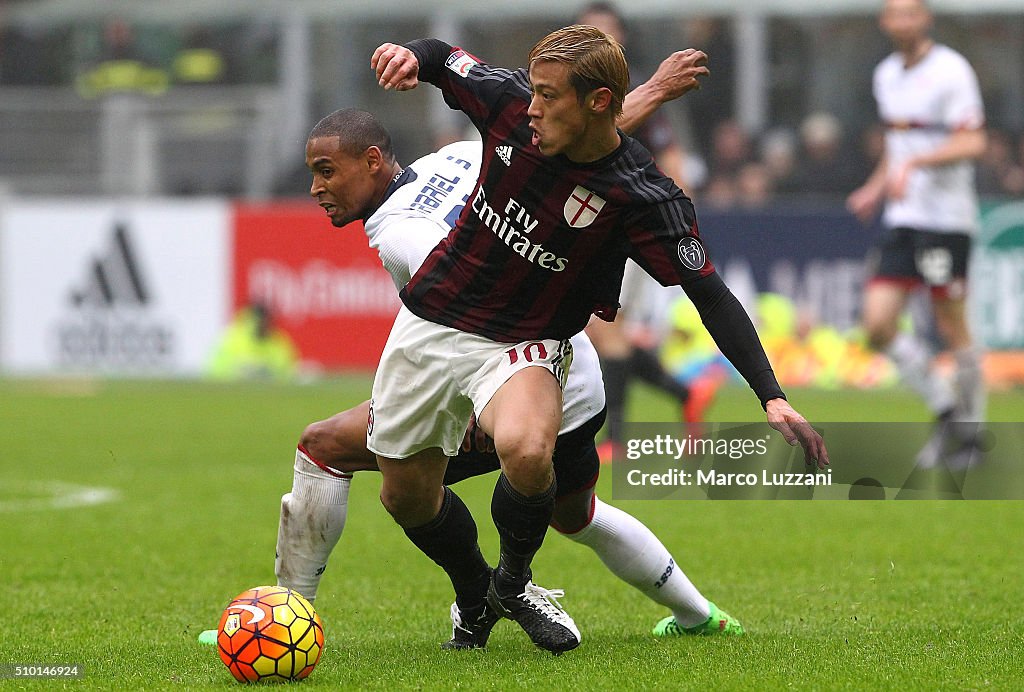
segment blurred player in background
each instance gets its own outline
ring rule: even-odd
[[[571,620],[530,599],[531,563],[551,520],[556,490],[551,458],[561,424],[562,388],[571,353],[567,340],[581,330],[592,314],[614,320],[626,258],[632,258],[662,282],[681,286],[699,308],[710,333],[759,397],[771,425],[792,444],[802,443],[808,463],[828,464],[824,441],[784,398],[748,316],[707,260],[689,199],[655,167],[647,150],[615,128],[628,86],[628,68],[619,44],[592,26],[573,26],[548,34],[529,54],[529,71],[495,68],[437,39],[420,39],[403,46],[387,43],[376,49],[370,62],[383,89],[413,89],[422,79],[440,88],[448,105],[466,113],[483,135],[483,160],[477,187],[450,235],[431,252],[399,296],[404,300],[374,382],[368,447],[375,453],[383,476],[382,502],[408,534],[417,533],[417,545],[448,571],[459,600],[484,602],[498,614],[515,620],[538,646],[557,653],[578,646],[579,634]],[[503,469],[492,498],[492,516],[499,535],[500,557],[486,590],[474,567],[443,559],[479,552],[468,512],[442,484],[447,458],[454,455],[472,413],[493,442]],[[436,421],[438,409],[451,418]]]
[[[846,203],[850,211],[868,223],[884,203],[883,223],[887,230],[871,261],[872,276],[865,290],[862,321],[872,347],[886,352],[893,360],[906,384],[920,394],[937,418],[936,430],[917,457],[921,468],[944,463],[961,467],[977,457],[978,423],[984,419],[986,398],[980,350],[972,343],[966,319],[967,268],[971,239],[980,226],[973,163],[986,149],[985,119],[977,77],[964,56],[930,38],[933,17],[925,0],[886,0],[880,18],[880,27],[892,41],[896,50],[875,68],[872,87],[886,132],[884,157],[864,185],[851,193]],[[955,373],[951,384],[934,367],[931,349],[920,337],[899,329],[899,321],[911,291],[923,285],[929,289],[936,328],[955,358]]]
[[[700,422],[716,391],[720,378],[704,378],[689,386],[670,374],[663,366],[659,357],[660,340],[659,325],[642,324],[644,315],[651,319],[644,308],[647,303],[656,302],[656,292],[662,288],[631,259],[625,269],[620,297],[621,309],[612,322],[593,318],[585,330],[600,354],[607,398],[607,419],[604,440],[598,449],[602,462],[610,461],[621,449],[625,420],[628,385],[634,379],[646,382],[675,398],[681,408],[683,420],[692,423]],[[663,113],[655,113],[630,134],[648,149],[658,167],[682,189],[686,189],[683,180],[685,155],[668,118]],[[577,24],[594,26],[615,39],[625,50],[628,36],[622,16],[613,4],[606,2],[594,2],[585,6],[576,17]]]

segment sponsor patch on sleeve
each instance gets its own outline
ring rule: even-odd
[[[462,77],[466,77],[472,67],[478,63],[476,60],[464,51],[460,50],[455,50],[448,58],[446,62],[446,67]]]

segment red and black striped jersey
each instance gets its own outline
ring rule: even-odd
[[[566,339],[582,330],[592,313],[609,320],[615,317],[625,261],[630,257],[662,284],[683,286],[715,271],[700,240],[693,203],[670,179],[658,170],[646,148],[622,133],[620,146],[606,157],[590,163],[576,163],[563,156],[545,156],[533,145],[528,113],[531,92],[526,71],[497,68],[485,64],[461,50],[435,40],[419,40],[408,45],[419,61],[419,78],[440,87],[448,106],[466,112],[483,137],[483,161],[479,180],[451,234],[436,247],[400,294],[408,309],[425,319],[506,343],[541,338]]]

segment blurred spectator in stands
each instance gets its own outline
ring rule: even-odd
[[[787,128],[777,128],[768,131],[761,137],[758,148],[760,159],[772,181],[772,185],[776,193],[780,195],[786,195],[798,191],[794,185],[792,180],[796,167],[797,144],[795,135]]]
[[[733,208],[737,204],[739,193],[736,177],[728,175],[720,175],[718,176],[710,176],[701,193],[700,199],[702,207],[720,210]]]
[[[738,177],[741,169],[752,160],[752,140],[735,120],[727,120],[718,124],[712,135],[707,181],[699,196],[701,204],[720,209],[732,207],[739,203],[740,194]]]
[[[861,173],[846,146],[843,127],[838,118],[829,112],[819,111],[809,114],[803,121],[799,129],[800,141],[800,151],[797,157],[796,169],[792,178],[792,184],[802,195],[826,199],[843,199],[861,180]]]
[[[227,73],[227,61],[212,30],[204,26],[191,26],[186,31],[182,47],[174,57],[172,67],[174,82],[182,84],[219,84],[225,81]]]
[[[735,52],[730,23],[727,18],[705,17],[688,17],[683,23],[680,45],[704,51],[708,56],[711,77],[699,90],[689,93],[684,102],[689,118],[695,152],[708,161],[712,155],[712,144],[713,134],[720,124],[734,118]]]
[[[752,159],[752,141],[749,135],[736,120],[729,119],[721,122],[715,126],[711,134],[711,150],[708,160],[709,180],[725,177],[734,180],[740,168]]]
[[[756,209],[766,207],[775,197],[774,182],[765,163],[752,161],[743,165],[737,173],[735,186],[736,194],[735,204],[743,209]]]
[[[100,55],[90,68],[78,75],[75,81],[77,91],[82,97],[93,98],[112,93],[134,93],[157,95],[164,93],[169,86],[170,76],[168,72],[146,56],[131,24],[122,18],[116,17],[107,22],[103,28]]]
[[[771,203],[775,198],[775,182],[767,166],[759,161],[748,161],[740,166],[734,175],[721,175],[711,178],[700,196],[700,204],[713,209],[759,209]]]
[[[210,360],[207,371],[209,377],[222,380],[256,379],[287,380],[296,374],[298,362],[298,352],[290,336],[282,330],[274,326],[269,308],[263,303],[256,302],[238,312],[219,340]]]

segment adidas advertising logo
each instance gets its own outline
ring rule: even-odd
[[[496,146],[495,150],[499,158],[507,166],[511,166],[511,158],[513,147],[511,146]]]
[[[85,277],[74,285],[67,300],[71,310],[56,326],[60,365],[74,368],[119,367],[149,367],[166,365],[173,357],[174,343],[172,328],[157,322],[146,312],[153,299],[125,223],[117,222],[114,227],[110,245],[101,255],[91,258],[85,268]]]
[[[144,305],[149,302],[148,293],[143,282],[138,263],[130,243],[125,226],[119,222],[115,227],[113,240],[114,246],[105,256],[94,260],[88,270],[88,276],[80,290],[73,291],[70,297],[71,304],[77,307],[88,306],[97,308],[112,307],[116,304]]]

